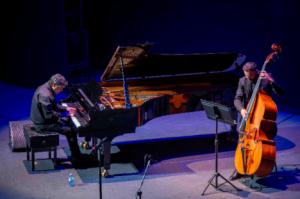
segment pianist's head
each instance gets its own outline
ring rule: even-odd
[[[257,75],[257,71],[256,66],[257,66],[255,62],[248,62],[244,64],[243,68],[244,74],[246,78],[251,80],[255,79]]]
[[[56,94],[61,93],[68,84],[68,82],[63,75],[59,74],[56,74],[54,75],[50,78],[49,83],[52,89]]]

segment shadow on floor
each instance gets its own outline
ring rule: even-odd
[[[273,171],[269,176],[263,178],[255,177],[252,181],[250,178],[242,179],[241,182],[245,185],[258,192],[266,193],[270,193],[283,191],[288,189],[290,190],[299,191],[300,189],[300,181],[296,178],[299,178],[300,174],[300,164],[298,165],[283,165],[279,167],[277,172]]]

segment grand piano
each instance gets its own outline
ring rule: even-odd
[[[160,54],[150,53],[151,45],[140,45],[121,47],[117,47],[104,72],[101,77],[101,81],[71,86],[71,93],[76,105],[78,112],[72,119],[79,133],[79,136],[88,136],[102,139],[106,137],[112,138],[125,133],[134,133],[136,127],[140,126],[152,119],[163,115],[193,111],[199,109],[199,102],[200,98],[216,101],[225,104],[232,103],[232,94],[237,86],[238,78],[236,71],[242,64],[245,60],[245,56],[238,53],[208,53],[186,54]]]

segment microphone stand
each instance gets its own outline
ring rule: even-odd
[[[90,153],[91,154],[96,154],[94,153],[98,151],[99,168],[98,166],[99,169],[99,198],[102,199],[102,178],[101,171],[102,157],[103,143],[109,139],[106,137],[102,138],[104,139],[100,139],[100,142],[92,148],[92,149]]]
[[[146,168],[145,168],[143,176],[139,187],[136,193],[136,199],[141,199],[142,197],[142,193],[141,189],[142,187],[147,173],[152,161],[153,161],[152,158],[152,156],[148,154],[146,154],[144,159],[146,163],[147,160]]]

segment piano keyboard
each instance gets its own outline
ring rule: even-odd
[[[75,116],[71,116],[71,119],[75,126],[77,128],[81,127],[81,125],[77,118]]]
[[[77,109],[77,113],[76,111],[75,115],[71,116],[70,117],[72,121],[76,128],[78,128],[83,127],[87,125],[90,119],[90,118],[87,112],[85,112],[81,105],[78,103],[62,103],[62,106],[67,107],[72,107]]]

